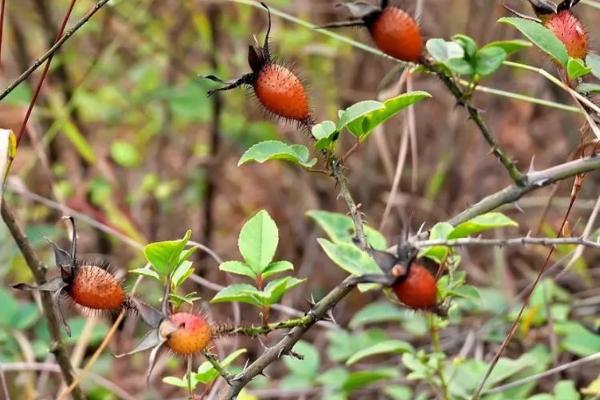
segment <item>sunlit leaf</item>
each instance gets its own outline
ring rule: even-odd
[[[321,228],[325,231],[330,239],[335,243],[352,243],[355,236],[354,224],[351,217],[343,214],[319,210],[310,210],[305,214],[318,223]],[[387,242],[384,236],[377,230],[368,226],[364,226],[364,230],[370,245],[377,250],[385,250],[387,247]]]
[[[314,158],[310,159],[310,153],[307,147],[303,145],[294,144],[290,145],[280,141],[272,140],[268,140],[255,144],[243,154],[238,163],[239,166],[252,161],[260,163],[263,163],[270,160],[284,160],[309,168],[315,165],[318,159]]]
[[[588,74],[592,71],[592,68],[586,66],[583,60],[578,59],[570,57],[567,64],[567,71],[569,78],[574,80],[579,78]]]
[[[447,239],[452,239],[463,238],[489,230],[502,227],[518,227],[518,224],[513,220],[501,213],[497,212],[490,212],[476,217],[458,225],[448,234]]]
[[[333,243],[325,239],[318,239],[319,243],[327,255],[333,262],[346,271],[353,275],[373,274],[382,273],[381,270],[373,259],[365,252],[354,245],[346,243]]]
[[[377,344],[373,346],[363,349],[351,356],[346,362],[347,365],[351,365],[367,357],[383,354],[392,353],[397,354],[401,354],[407,352],[411,352],[415,349],[408,343],[404,341],[398,340],[389,340]]]
[[[267,211],[261,210],[245,223],[240,232],[238,242],[238,246],[241,254],[246,262],[254,271],[257,275],[267,268],[273,259],[276,251],[279,239],[279,235],[277,226]]]
[[[540,49],[552,57],[562,65],[566,67],[569,57],[565,45],[555,36],[553,32],[543,26],[540,23],[522,18],[514,17],[504,17],[499,19],[499,22],[511,25],[517,29]]]

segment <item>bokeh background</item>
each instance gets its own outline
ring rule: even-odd
[[[65,213],[78,216],[81,253],[108,258],[116,272],[130,283],[134,280],[125,273],[145,263],[137,244],[179,238],[190,227],[194,240],[212,248],[222,259],[239,259],[236,236],[245,220],[259,209],[267,209],[280,227],[278,258],[293,261],[296,276],[309,279],[303,288],[288,293],[282,303],[304,311],[311,292],[317,299],[345,277],[327,258],[314,240],[324,234],[304,215],[310,209],[346,212],[331,178],[283,163],[236,165],[241,154],[257,140],[278,139],[307,144],[309,140],[293,126],[267,117],[245,89],[210,98],[205,93],[213,85],[199,77],[213,72],[228,80],[249,71],[245,54],[254,34],[261,41],[267,25],[264,10],[230,1],[201,1],[113,0],[77,33],[56,56],[15,161],[6,196],[41,257],[51,264],[51,253],[43,237],[65,243],[67,233],[59,217]],[[369,224],[382,230],[390,242],[396,242],[403,232],[445,220],[481,198],[511,183],[466,115],[435,77],[415,72],[411,82],[413,90],[428,90],[434,98],[414,107],[414,140],[410,141],[398,190],[390,200],[390,192],[408,122],[406,114],[393,120],[348,160],[347,171],[351,188]],[[271,42],[276,57],[292,67],[308,85],[315,119],[333,119],[338,110],[362,100],[395,94],[393,88],[403,70],[399,64],[274,15]],[[540,169],[568,160],[580,143],[581,114],[478,91],[473,101],[482,110],[496,138],[524,169],[535,155],[535,168]],[[4,225],[0,230],[0,363],[28,363],[48,361],[48,334],[32,297],[11,291],[8,285],[31,277]],[[7,0],[0,81],[4,88],[50,46],[68,4],[67,0]],[[417,16],[427,38],[466,33],[482,44],[494,40],[520,37],[515,30],[495,21],[508,13],[499,2],[486,0],[408,0],[398,3]],[[470,282],[484,289],[495,306],[510,305],[515,295],[534,277],[546,254],[542,248],[510,248],[461,251]],[[597,253],[589,252],[556,282],[568,293],[570,303],[584,305],[570,310],[572,317],[587,327],[600,352],[597,313],[599,305]],[[505,234],[554,233],[565,211],[571,188],[569,183],[560,185],[543,225],[540,221],[553,188],[542,189],[503,211],[521,224]],[[183,397],[179,390],[156,381],[154,390],[145,388],[145,357],[115,360],[107,351],[92,370],[137,398]],[[482,85],[573,106],[569,96],[535,73],[503,68]],[[322,391],[309,380],[293,383],[294,368],[273,368],[270,379],[262,379],[251,388],[261,398],[320,398]],[[297,1],[271,0],[269,6],[316,25],[343,18],[334,1]],[[67,343],[77,345],[76,362],[84,361],[107,332],[111,316],[100,316],[92,323],[72,312],[74,335]],[[18,131],[39,73],[35,74],[0,104],[0,126]],[[445,329],[442,335],[448,354],[456,355],[471,330],[502,318],[492,308]],[[215,261],[200,251],[195,260],[196,274],[204,280],[187,284],[207,301],[215,294],[213,284],[224,285],[234,279],[219,271]],[[52,395],[51,376],[26,371],[7,373],[11,387],[26,399]],[[318,326],[305,337],[319,350],[321,371],[336,365],[335,338],[350,334]],[[598,195],[598,175],[588,175],[571,219],[573,232],[581,232]],[[338,323],[345,328],[357,311],[373,301],[386,301],[382,294],[350,294],[334,311]],[[416,344],[428,345],[427,335],[418,329],[423,316],[408,314],[404,320],[383,326],[392,336],[408,337]],[[600,9],[582,3],[576,11],[590,29],[591,47],[600,50]],[[140,333],[135,318],[127,318],[109,349],[115,354],[131,347]],[[548,325],[534,326],[509,349],[517,356],[538,342],[548,344]],[[529,49],[511,58],[555,72],[555,66],[537,50]],[[201,302],[195,307],[206,310],[217,323],[230,323],[236,319],[231,305],[207,306]],[[238,346],[247,347],[252,358],[263,350],[256,339],[220,339],[219,348],[227,352]],[[168,358],[160,362],[157,374],[183,375],[181,363]],[[92,380],[85,384],[92,398],[114,398],[112,391]],[[567,375],[583,386],[596,376],[593,368],[569,371]],[[154,303],[161,295],[156,282],[143,282],[140,292]],[[351,28],[337,32],[371,46],[367,33]],[[258,323],[258,315],[252,307],[240,306],[243,323]],[[71,22],[76,20],[93,5],[93,1],[78,0]],[[378,385],[354,395],[358,398],[385,398]],[[525,1],[512,0],[511,7],[532,14]],[[568,361],[574,354],[560,351],[555,357]],[[490,349],[476,338],[481,357]],[[274,312],[273,321],[286,315]],[[383,218],[387,202],[392,206]]]

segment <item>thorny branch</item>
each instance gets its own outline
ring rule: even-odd
[[[492,152],[502,164],[505,168],[513,181],[519,186],[524,185],[524,176],[519,170],[511,159],[504,151],[496,141],[492,133],[483,118],[479,110],[472,105],[467,96],[456,82],[428,58],[423,57],[420,62],[427,70],[435,74],[445,85],[455,98],[459,105],[463,106],[482,134],[484,138],[490,147]]]
[[[110,0],[98,0],[92,9],[87,13],[70,29],[49,49],[39,58],[11,84],[0,94],[0,101],[13,91],[18,85],[24,81],[48,59],[54,55],[70,37],[84,25],[85,25],[92,16]]]
[[[571,237],[557,238],[535,237],[525,236],[526,237],[492,239],[476,238],[465,238],[445,240],[425,240],[412,243],[415,247],[420,248],[435,246],[455,247],[470,246],[498,246],[500,247],[511,246],[537,245],[551,247],[562,245],[581,245],[587,247],[600,249],[600,243],[581,237]]]
[[[74,381],[73,374],[73,369],[68,355],[61,339],[60,332],[60,326],[55,311],[52,299],[51,294],[42,290],[40,293],[42,306],[43,310],[53,342],[50,346],[50,351],[55,355],[56,361],[60,367],[63,376],[66,383],[70,385]],[[46,282],[45,276],[47,268],[37,257],[30,243],[25,234],[18,224],[6,201],[2,201],[0,206],[2,218],[9,230],[23,256],[37,283],[40,285]],[[86,399],[80,387],[76,386],[72,393],[74,400]]]
[[[306,326],[309,321],[308,316],[298,318],[294,318],[274,323],[271,323],[267,325],[243,327],[230,327],[218,330],[218,335],[243,335],[253,337],[264,335],[276,330],[289,329],[300,326]]]

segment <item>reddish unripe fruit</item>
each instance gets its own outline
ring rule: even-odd
[[[274,64],[266,64],[258,74],[254,87],[255,92],[257,97],[267,110],[283,118],[299,121],[306,121],[309,117],[309,107],[307,94],[301,81],[288,69],[280,65]]]
[[[393,57],[404,61],[413,62],[418,61],[423,51],[423,39],[417,22],[409,15],[404,11],[396,7],[389,7],[383,9],[379,17],[368,26],[373,39],[378,48],[387,54]]]
[[[212,338],[212,331],[207,321],[201,316],[189,313],[181,312],[168,317],[170,321],[177,329],[168,336],[167,345],[172,351],[180,355],[185,356],[191,355],[206,349]]]
[[[401,302],[414,309],[427,309],[436,306],[436,280],[429,270],[414,262],[411,266],[409,276],[392,287],[398,298]]]
[[[574,58],[585,59],[588,52],[588,36],[584,27],[577,17],[570,10],[563,10],[556,14],[553,14],[543,19],[544,26],[550,30],[556,35],[558,39],[562,41],[566,48],[569,56]]]
[[[68,288],[68,293],[75,303],[92,309],[103,310],[119,310],[124,304],[126,299],[126,295],[120,283],[115,277],[105,270],[97,266],[89,265],[81,265]]]

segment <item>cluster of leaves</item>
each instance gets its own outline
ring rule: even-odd
[[[316,142],[315,148],[320,151],[333,152],[342,132],[348,131],[360,143],[364,142],[377,127],[406,108],[431,96],[427,93],[422,91],[416,91],[402,94],[382,102],[371,100],[363,101],[355,104],[344,110],[338,111],[338,122],[327,120],[313,126],[311,130],[312,135]],[[280,141],[270,140],[257,143],[244,153],[237,165],[241,165],[252,161],[262,163],[269,160],[285,160],[307,168],[313,167],[317,162],[317,158],[311,158],[309,149],[305,145],[289,144]]]
[[[489,76],[499,69],[508,56],[524,48],[532,46],[529,42],[521,40],[511,40],[490,42],[479,48],[475,40],[467,35],[461,34],[457,34],[452,37],[452,41],[447,41],[443,39],[439,38],[430,39],[426,44],[427,49],[432,57],[450,73],[468,77],[471,81],[476,83],[483,77]]]
[[[261,210],[246,222],[239,233],[238,246],[244,261],[226,261],[218,266],[221,271],[227,272],[247,277],[254,281],[255,286],[243,283],[239,284],[233,284],[223,289],[216,294],[211,301],[212,303],[231,302],[243,302],[259,307],[263,310],[263,323],[266,320],[270,306],[278,302],[287,291],[301,284],[304,280],[289,276],[276,279],[264,284],[266,280],[277,274],[295,269],[291,262],[285,261],[273,261],[279,240],[279,235],[277,226],[266,210]]]

